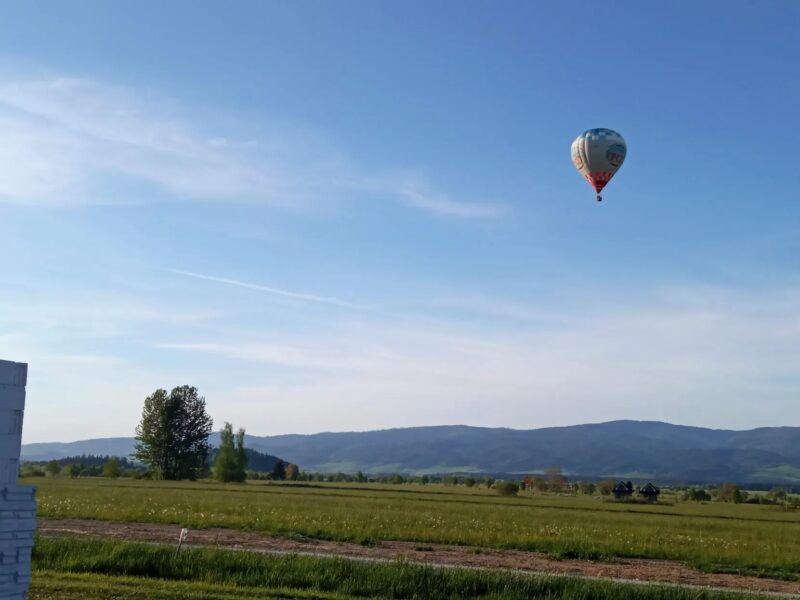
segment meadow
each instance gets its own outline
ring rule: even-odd
[[[594,581],[565,577],[547,577],[481,570],[445,569],[400,562],[372,564],[349,560],[290,555],[268,555],[212,549],[189,549],[177,556],[172,547],[90,539],[60,538],[39,540],[34,555],[35,570],[30,600],[170,600],[200,598],[208,600],[299,598],[342,600],[369,598],[433,600],[468,598],[491,600],[545,599],[550,600],[742,600],[755,597],[741,594]]]
[[[479,548],[507,548],[542,551],[554,556],[599,559],[626,557],[674,559],[707,571],[733,572],[791,579],[800,578],[800,514],[771,506],[681,502],[674,496],[657,505],[620,504],[594,496],[525,495],[504,499],[491,490],[439,485],[307,484],[254,482],[236,485],[202,483],[55,478],[38,479],[40,517],[179,524],[191,528],[223,527],[263,532],[271,535],[349,541],[368,544],[387,539],[463,545]]]

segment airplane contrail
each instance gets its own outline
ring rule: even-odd
[[[333,297],[320,296],[316,295],[280,289],[234,279],[214,276],[176,269],[166,269],[170,272],[188,277],[236,286],[288,298],[312,302],[337,306],[354,310],[367,311],[373,310],[370,306],[356,304]]]

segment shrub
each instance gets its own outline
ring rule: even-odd
[[[121,475],[121,471],[120,462],[117,457],[112,457],[104,464],[102,472],[102,476],[115,479]]]
[[[601,495],[605,496],[609,496],[612,494],[616,484],[615,480],[611,479],[608,479],[603,481],[598,485],[598,489]]]
[[[716,500],[722,502],[742,503],[746,501],[748,497],[747,493],[739,489],[739,487],[732,483],[727,483],[721,485],[716,491]]]
[[[711,500],[711,495],[703,489],[689,489],[684,495],[684,500],[694,501],[699,502],[706,502]]]
[[[19,472],[20,477],[45,477],[45,471],[37,466],[35,465],[23,465]]]
[[[519,484],[515,481],[509,480],[504,481],[500,481],[496,482],[494,486],[496,491],[503,496],[516,496],[519,491]]]
[[[767,493],[767,498],[777,503],[784,502],[787,498],[788,495],[785,489],[779,488],[774,488]]]

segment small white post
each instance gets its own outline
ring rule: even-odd
[[[188,528],[182,528],[180,532],[179,537],[178,544],[176,550],[176,558],[179,553],[184,542],[188,539],[188,534],[189,532]]]

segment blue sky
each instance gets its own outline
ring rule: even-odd
[[[218,426],[228,420],[256,435],[454,423],[525,428],[630,418],[729,428],[800,424],[797,401],[800,384],[800,206],[797,201],[796,136],[800,87],[791,62],[800,54],[800,6],[793,2],[672,2],[662,6],[634,2],[508,3],[458,2],[126,3],[8,3],[0,32],[0,357],[30,362],[26,442],[132,435],[145,396],[158,386],[198,385]],[[574,137],[589,127],[610,127],[625,135],[630,153],[601,205],[570,163],[569,148]]]

